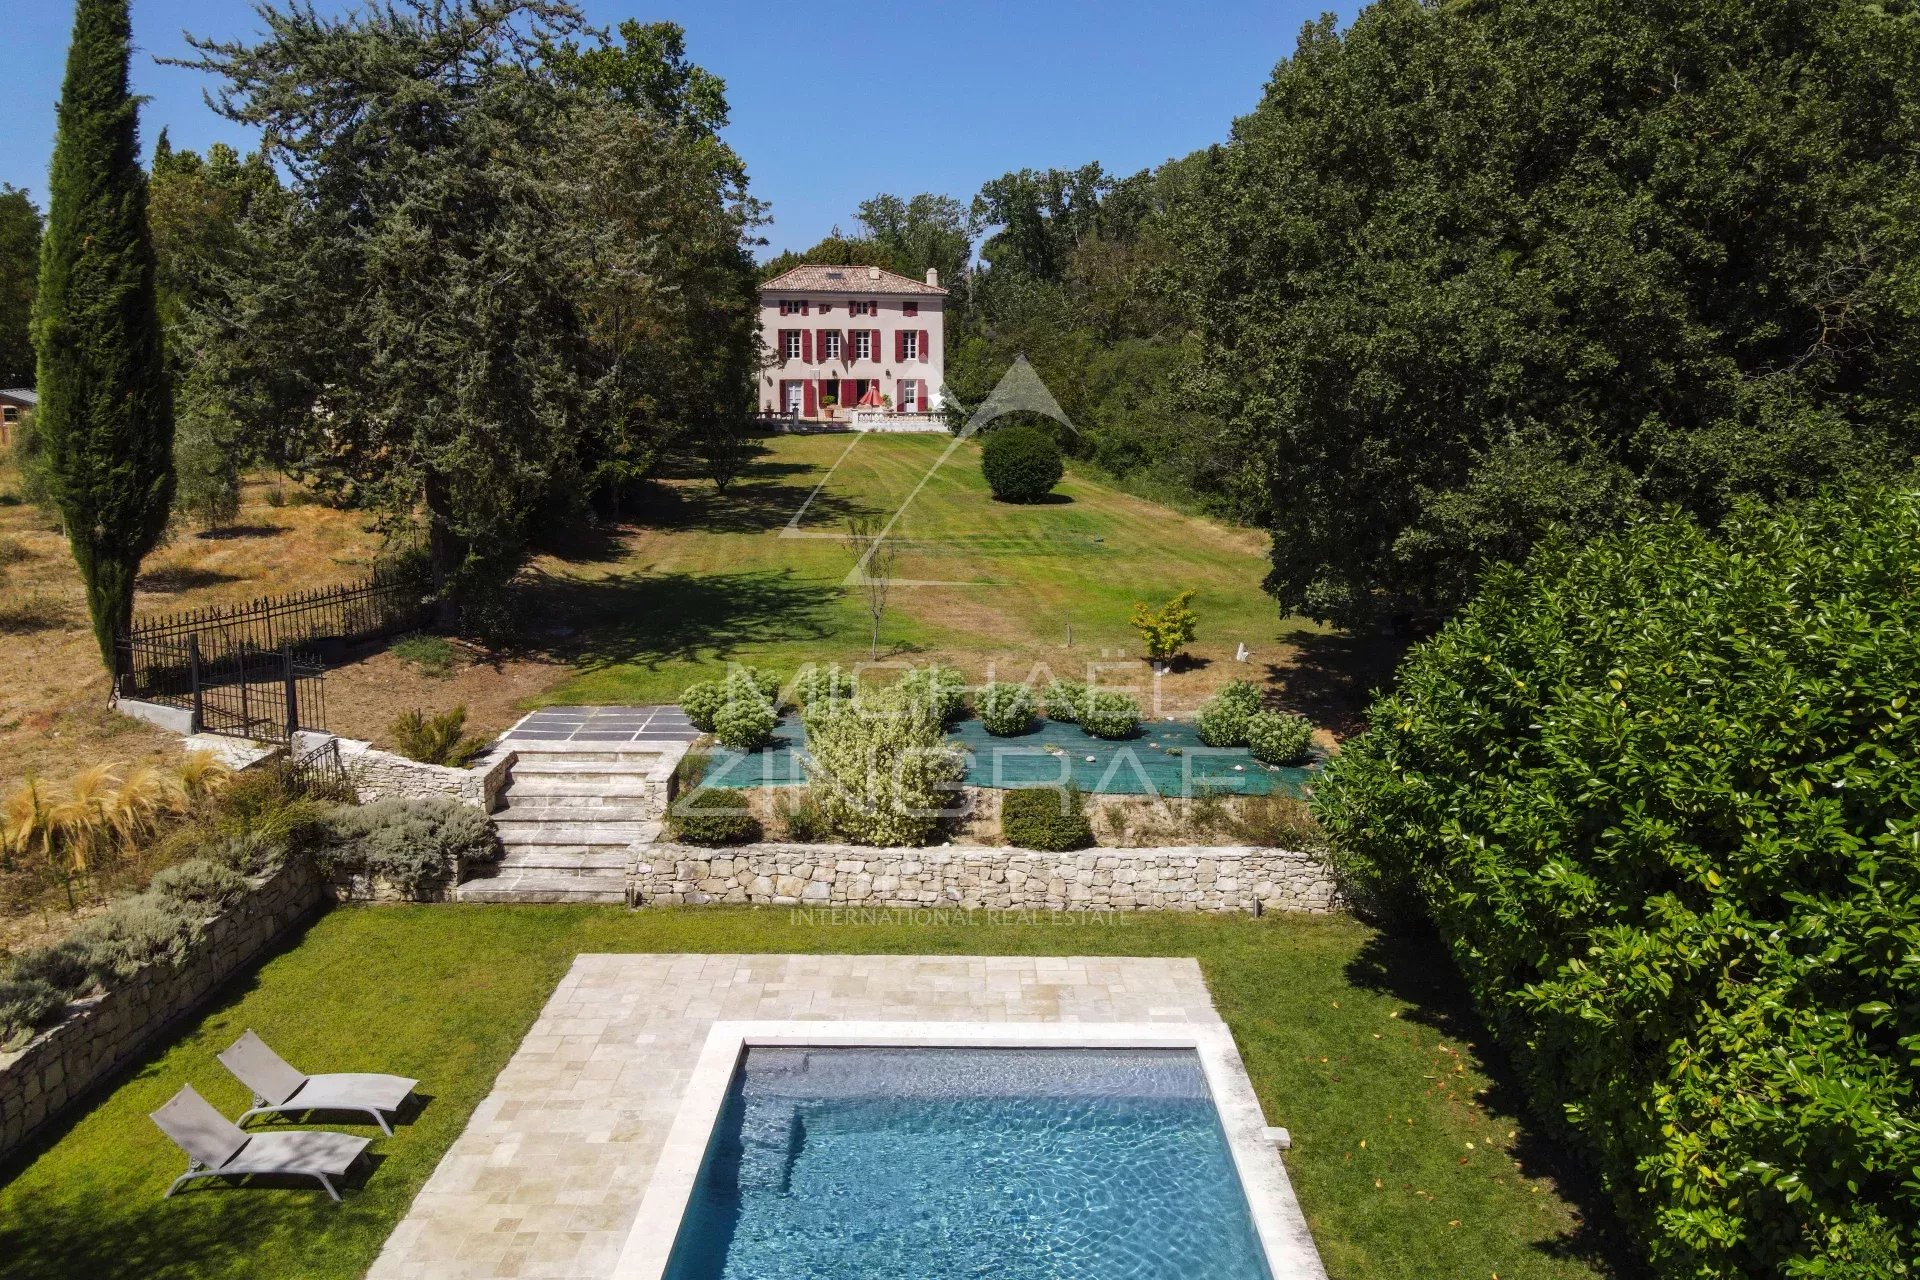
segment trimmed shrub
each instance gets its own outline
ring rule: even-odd
[[[83,948],[89,972],[99,985],[107,988],[131,977],[141,969],[156,964],[178,965],[184,960],[192,943],[200,936],[205,913],[154,893],[144,893],[117,900],[102,914],[86,922],[71,936]]]
[[[727,698],[724,685],[717,681],[702,681],[689,686],[682,693],[679,704],[693,726],[702,732],[711,733],[715,731],[716,716],[726,704]]]
[[[389,799],[362,806],[334,806],[325,815],[325,839],[315,855],[322,872],[335,877],[363,875],[392,882],[410,894],[452,880],[458,864],[496,862],[502,854],[493,823],[478,809],[447,797],[412,799]]]
[[[1030,689],[1019,683],[995,682],[987,685],[975,696],[975,711],[988,732],[996,736],[1013,736],[1025,733],[1031,725],[1034,709],[1034,700]]]
[[[488,738],[464,734],[467,709],[464,703],[438,715],[428,716],[417,708],[404,712],[389,725],[397,753],[419,762],[463,769],[486,751],[490,743]]]
[[[805,843],[823,842],[831,838],[831,829],[815,798],[808,792],[802,792],[796,796],[790,790],[783,790],[776,799],[776,808],[785,829],[785,838],[791,841]]]
[[[1060,723],[1079,723],[1089,693],[1084,682],[1057,679],[1053,679],[1046,687],[1043,697],[1046,717]]]
[[[966,683],[963,676],[955,669],[937,663],[911,669],[898,681],[898,687],[903,694],[931,710],[941,724],[950,724],[962,714],[965,705]]]
[[[826,666],[810,665],[798,672],[793,684],[793,695],[798,705],[805,707],[827,701],[850,698],[856,693],[852,674],[843,670],[838,663]]]
[[[1068,851],[1086,848],[1094,845],[1094,833],[1084,811],[1084,799],[1076,787],[1021,788],[1008,791],[1003,798],[1000,818],[1002,838],[1010,845],[1039,851]]]
[[[1394,691],[1370,708],[1368,729],[1333,759],[1313,801],[1349,885],[1431,921],[1448,944],[1489,1022],[1519,1062],[1533,1105],[1582,1144],[1659,1274],[1696,1277],[1905,1275],[1920,1249],[1920,1119],[1915,1092],[1920,990],[1920,717],[1913,708],[1920,651],[1920,494],[1890,492],[1819,501],[1771,513],[1740,507],[1715,536],[1676,517],[1585,544],[1550,539],[1524,566],[1493,569],[1473,602],[1403,664]]]
[[[1140,723],[1140,713],[1136,701],[1129,695],[1115,691],[1090,691],[1080,718],[1081,729],[1089,735],[1105,739],[1125,739],[1134,736]]]
[[[1197,736],[1208,746],[1218,748],[1234,748],[1247,746],[1247,724],[1249,717],[1261,710],[1261,695],[1258,687],[1247,681],[1234,681],[1221,689],[1202,706],[1196,721]]]
[[[18,1049],[31,1039],[39,1028],[56,1020],[65,1011],[68,999],[47,982],[31,978],[10,978],[0,981],[0,1052]]]
[[[198,908],[210,915],[215,914],[239,900],[251,888],[246,878],[227,866],[207,858],[195,858],[166,868],[154,877],[149,887],[151,892],[168,899]]]
[[[1045,497],[1062,478],[1064,467],[1058,447],[1050,433],[1042,429],[1024,426],[1007,426],[988,432],[983,444],[981,458],[982,473],[996,499],[1013,503],[1031,503]]]
[[[697,786],[676,800],[670,810],[669,823],[674,840],[682,843],[705,846],[729,846],[755,842],[763,838],[762,824],[746,809],[744,793],[735,790]]]
[[[724,702],[713,718],[713,733],[723,744],[735,750],[750,751],[763,747],[771,740],[778,717],[773,700],[776,695],[767,693],[760,677],[749,668],[740,668],[728,677],[723,687]]]
[[[1248,717],[1246,723],[1247,746],[1255,759],[1267,764],[1287,766],[1303,764],[1311,759],[1313,730],[1310,722],[1298,714],[1260,711]]]
[[[806,762],[812,796],[829,828],[838,836],[855,843],[878,846],[923,844],[937,831],[964,774],[961,755],[945,743],[943,727],[928,707],[895,687],[862,698],[859,702],[831,702],[809,712]]]
[[[756,698],[747,698],[729,702],[715,717],[714,728],[715,736],[723,744],[737,751],[759,750],[771,741],[778,717],[771,705]]]

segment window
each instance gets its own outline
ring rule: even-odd
[[[797,330],[783,330],[782,337],[784,358],[788,360],[798,360],[801,356],[801,333]]]
[[[0,421],[9,426],[17,424],[19,417],[19,411],[17,407],[11,406],[5,406],[0,412]]]
[[[809,303],[804,300],[784,300],[779,303],[779,314],[783,316],[794,315],[804,315],[809,313]]]
[[[909,330],[902,333],[902,343],[903,359],[909,361],[920,359],[918,340],[918,332]]]
[[[868,316],[877,315],[877,303],[872,301],[855,301],[850,304],[850,313],[856,316]]]
[[[902,307],[902,312],[904,316],[911,317],[917,317],[918,313],[918,304],[914,302],[903,302]]]
[[[861,360],[872,360],[872,336],[870,331],[860,330],[854,333],[854,344],[855,358]]]
[[[825,331],[822,336],[822,356],[823,360],[831,361],[840,359],[842,346],[842,335],[837,331]]]
[[[919,411],[919,380],[915,379],[902,380],[901,387],[901,404],[903,412],[914,413]]]

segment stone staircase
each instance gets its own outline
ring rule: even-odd
[[[465,902],[569,903],[626,903],[630,868],[637,850],[653,843],[661,832],[669,777],[685,747],[626,743],[514,742],[515,757],[501,807],[492,816],[506,853],[497,867],[477,869],[479,876],[459,886],[458,899]]]

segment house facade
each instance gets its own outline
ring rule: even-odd
[[[801,265],[763,284],[760,291],[760,326],[769,361],[760,374],[759,405],[761,414],[817,422],[851,422],[857,412],[863,421],[913,417],[937,412],[944,379],[944,306],[947,294],[931,268],[922,282],[877,267]]]

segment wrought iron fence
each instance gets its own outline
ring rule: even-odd
[[[241,650],[272,653],[289,644],[325,652],[331,647],[420,627],[426,623],[431,601],[415,577],[402,574],[379,574],[357,584],[263,597],[235,606],[215,606],[134,620],[127,638],[130,642],[178,641],[197,636],[204,654],[211,656]]]
[[[308,798],[330,800],[343,803],[355,803],[357,798],[352,778],[341,758],[338,738],[327,737],[319,746],[299,755],[288,754],[276,761],[272,767],[279,773],[285,790]]]
[[[275,652],[239,647],[207,656],[196,634],[180,639],[130,639],[120,643],[119,695],[190,711],[192,732],[209,732],[267,742],[291,742],[296,730],[325,730],[325,662],[316,651],[296,651],[289,642]]]
[[[432,603],[413,576],[379,574],[358,584],[258,598],[238,606],[217,606],[137,619],[117,645],[116,695],[190,710],[193,729],[272,742],[290,742],[296,730],[325,730],[324,672],[327,661],[352,644],[422,626]]]

